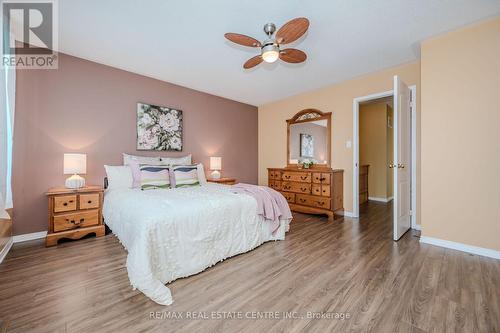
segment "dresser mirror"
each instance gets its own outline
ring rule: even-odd
[[[287,167],[292,168],[325,168],[330,167],[331,155],[331,112],[325,113],[315,109],[306,109],[299,112],[292,118],[287,121]],[[312,165],[307,164],[312,161]]]

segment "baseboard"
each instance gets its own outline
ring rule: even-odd
[[[415,230],[421,231],[421,226],[417,224],[411,227],[411,228]]]
[[[421,236],[419,242],[423,243],[443,247],[460,251],[478,255],[498,259],[500,259],[500,251],[469,245],[460,243],[431,237]]]
[[[343,215],[345,217],[353,217],[353,213],[348,211],[344,211],[343,214],[340,215]]]
[[[369,202],[370,201],[373,201],[387,203],[393,200],[393,197],[388,198],[376,197],[368,197]]]
[[[47,231],[40,231],[42,232],[38,232],[26,234],[17,235],[13,237],[13,242],[16,243],[34,240],[38,239],[45,238],[47,234]]]
[[[0,252],[0,263],[2,263],[2,262],[7,255],[9,251],[13,244],[13,239],[12,236]]]

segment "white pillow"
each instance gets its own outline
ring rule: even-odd
[[[204,167],[202,163],[198,163],[200,164],[197,164],[197,168],[198,178],[200,185],[206,185],[207,183]]]
[[[192,156],[190,153],[189,155],[182,157],[160,157],[161,163],[163,165],[191,165],[192,163]]]
[[[130,165],[132,161],[137,163],[138,164],[159,165],[161,165],[161,161],[159,157],[155,157],[139,156],[127,154],[123,153],[123,165]]]
[[[108,189],[120,189],[131,188],[133,183],[132,169],[128,166],[112,166],[104,165],[106,171],[108,182]]]

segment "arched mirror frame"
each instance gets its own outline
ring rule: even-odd
[[[287,168],[299,168],[302,166],[300,164],[290,163],[291,158],[290,153],[290,129],[291,125],[300,123],[311,122],[321,120],[327,120],[327,155],[326,164],[322,163],[313,165],[312,168],[331,168],[331,118],[332,112],[326,112],[326,113],[316,109],[309,108],[298,112],[290,119],[286,120],[287,124],[287,154],[286,158],[287,162]]]

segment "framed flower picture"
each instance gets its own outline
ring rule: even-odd
[[[308,134],[301,133],[300,136],[300,156],[303,157],[312,158],[314,155],[314,139],[312,135]]]
[[[137,150],[182,151],[182,131],[183,127],[182,120],[182,111],[165,107],[141,103],[137,103]]]

